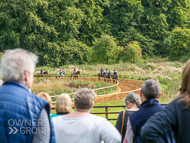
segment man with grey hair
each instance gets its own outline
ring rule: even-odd
[[[12,50],[7,50],[3,55],[1,59],[1,63],[0,67],[1,71],[1,77],[4,82],[0,89],[0,132],[0,142],[6,142],[13,143],[17,142],[22,143],[36,143],[34,142],[42,143],[55,142],[54,135],[49,117],[50,108],[48,103],[43,99],[38,97],[31,93],[31,89],[33,81],[33,75],[38,58],[35,54],[22,49],[14,49]]]
[[[100,117],[90,114],[90,111],[93,107],[95,99],[96,93],[93,91],[86,88],[82,88],[84,89],[80,89],[75,93],[74,98],[76,110],[75,112],[62,116],[55,117],[52,119],[54,124],[55,133],[56,141],[58,143],[62,143],[63,141],[66,143],[101,143],[99,142],[103,141],[106,143],[121,143],[121,136],[115,127],[108,121],[104,118]]]
[[[161,94],[160,90],[161,88],[158,82],[152,79],[148,79],[150,80],[147,80],[142,84],[140,94],[142,103],[140,109],[129,116],[128,122],[127,125],[127,129],[125,137],[123,143],[146,143],[142,138],[140,134],[141,130],[141,128],[151,116],[162,109],[164,108],[159,104],[159,103],[157,99],[159,98]],[[166,134],[162,135],[162,139],[166,142],[164,143],[172,143],[173,141],[173,136],[171,131],[168,131]]]

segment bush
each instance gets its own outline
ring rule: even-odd
[[[139,42],[135,41],[130,42],[124,49],[123,60],[125,62],[130,62],[134,63],[138,62],[142,62],[142,50],[139,45]]]
[[[96,40],[93,44],[94,44],[94,50],[93,48],[92,58],[91,62],[94,63],[100,63],[109,64],[118,63],[120,59],[121,56],[120,55],[122,51],[122,48],[118,46],[117,47],[117,43],[113,37],[108,35],[102,35],[100,39]]]
[[[177,28],[173,30],[171,36],[169,37],[171,44],[169,48],[169,59],[173,60],[177,60],[181,59],[185,56],[186,56],[190,54],[189,50],[190,44],[190,29],[185,29]]]

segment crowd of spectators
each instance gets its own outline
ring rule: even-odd
[[[141,87],[140,96],[134,93],[131,93],[127,95],[124,101],[126,105],[126,110],[120,112],[115,127],[105,118],[90,114],[90,112],[94,105],[96,94],[94,91],[86,88],[79,89],[74,96],[74,103],[72,103],[70,96],[64,93],[58,96],[55,107],[56,114],[51,114],[52,104],[51,98],[47,93],[42,92],[35,95],[31,93],[31,89],[33,81],[33,76],[36,64],[38,59],[36,55],[23,49],[16,49],[12,50],[8,50],[2,55],[0,68],[2,80],[0,82],[2,85],[0,88],[0,142],[5,143],[61,143],[141,143],[190,143],[190,136],[189,138],[190,129],[190,59],[184,68],[182,75],[182,81],[179,96],[165,107],[162,107],[159,103],[158,99],[161,95],[160,86],[158,82],[152,79],[146,80]],[[76,107],[73,112],[72,107]]]

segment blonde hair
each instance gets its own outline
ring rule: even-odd
[[[77,110],[89,110],[92,106],[94,104],[96,93],[92,90],[90,90],[86,88],[81,88],[83,89],[79,89],[75,94],[74,97],[75,105]]]
[[[65,93],[64,93],[60,95],[59,95],[56,101],[56,108],[55,108],[57,113],[61,112],[65,112],[70,113],[72,112],[72,103],[71,99],[69,95]]]
[[[41,92],[37,94],[37,96],[42,98],[48,102],[51,107],[52,100],[50,96],[48,96],[50,95],[44,92]]]
[[[185,106],[184,109],[188,109],[190,106],[190,61],[189,59],[185,66],[182,73],[182,82],[181,84],[179,97],[184,97],[180,100],[178,101],[181,102],[185,102]]]

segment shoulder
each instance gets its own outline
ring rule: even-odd
[[[185,107],[185,102],[183,101],[179,101],[184,97],[180,97],[178,98],[177,98],[171,102],[167,105],[166,106],[165,108],[171,110],[176,110],[178,108],[179,109],[180,108],[181,109]]]
[[[64,122],[64,119],[63,121],[62,116],[56,116],[52,118],[51,119],[55,127],[56,125],[60,126],[60,124]]]
[[[139,110],[135,112],[128,117],[133,118],[139,115],[140,112],[141,114],[141,109],[139,109]]]
[[[92,119],[93,120],[102,121],[106,121],[108,120],[102,117],[91,114],[89,114],[88,118]]]
[[[109,121],[108,122],[106,118],[105,120],[105,118],[94,115],[90,114],[88,117],[89,119],[88,120],[92,122],[90,123],[93,123],[97,125],[98,127],[102,127],[101,126],[108,123]]]

